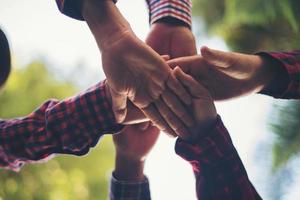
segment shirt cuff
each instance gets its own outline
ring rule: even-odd
[[[263,89],[260,93],[272,96],[276,98],[282,98],[286,99],[295,98],[300,98],[300,78],[299,80],[300,72],[300,51],[295,51],[291,52],[261,52],[256,54],[263,57],[269,59],[273,59],[274,67],[278,67],[279,71],[269,85]]]
[[[149,13],[150,17],[149,15],[150,24],[152,24],[163,18],[167,17],[171,17],[179,20],[185,23],[186,23],[190,28],[192,23],[191,20],[192,1],[190,0],[148,0]]]
[[[151,200],[151,198],[148,179],[145,175],[145,179],[142,181],[125,181],[117,180],[114,175],[113,173],[111,177],[110,190],[110,200]]]
[[[194,165],[203,165],[201,164],[210,165],[215,165],[219,162],[223,161],[232,155],[235,151],[231,138],[220,117],[218,115],[215,125],[210,132],[206,134],[206,137],[198,139],[198,142],[188,142],[178,138],[176,142],[175,149],[176,153],[184,159],[189,162],[193,165],[194,169],[199,169],[202,167]]]

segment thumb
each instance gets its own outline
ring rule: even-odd
[[[110,90],[110,91],[112,99],[112,109],[114,113],[116,120],[118,123],[122,123],[125,119],[127,112],[127,96],[124,94],[120,94],[111,89]]]
[[[193,98],[196,98],[211,99],[211,97],[209,91],[205,88],[191,76],[185,73],[178,67],[177,66],[174,70],[176,78],[187,88]]]
[[[217,50],[211,49],[205,46],[203,46],[200,51],[204,59],[209,63],[218,67],[227,68],[233,65],[234,64],[236,59],[234,54],[229,52],[225,52]]]
[[[164,61],[169,61],[170,59],[170,55],[166,54],[162,55],[161,56]]]
[[[137,124],[137,128],[141,131],[144,131],[148,129],[151,125],[152,124],[148,121],[146,122],[144,122]]]

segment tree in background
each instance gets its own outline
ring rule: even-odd
[[[195,17],[199,16],[204,20],[205,26],[205,30],[212,34],[216,34],[222,37],[226,42],[230,49],[240,52],[251,53],[263,50],[289,50],[299,48],[300,44],[300,37],[299,33],[300,21],[300,1],[294,0],[253,0],[249,1],[239,0],[193,0],[193,13]]]
[[[26,166],[18,173],[5,170],[0,170],[0,200],[15,200],[20,199],[33,200],[75,200],[81,200],[106,199],[108,194],[108,183],[109,177],[113,164],[113,145],[110,138],[104,138],[99,146],[91,151],[88,155],[83,157],[67,156],[59,156],[44,164],[30,164]],[[0,95],[0,118],[12,118],[29,114],[42,103],[49,98],[53,98],[62,99],[69,96],[74,95],[77,90],[72,84],[65,81],[60,81],[53,77],[53,74],[48,71],[46,66],[42,62],[36,61],[23,68],[13,70],[5,88]]]

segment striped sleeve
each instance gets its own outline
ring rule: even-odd
[[[147,2],[149,10],[149,19],[151,24],[152,24],[161,19],[165,17],[172,17],[182,21],[186,23],[190,26],[191,26],[191,17],[192,1],[190,0],[147,0]]]

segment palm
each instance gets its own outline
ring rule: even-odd
[[[141,131],[138,124],[136,125],[129,125],[124,128],[120,134],[113,135],[113,139],[116,147],[117,152],[123,156],[138,159],[148,156],[147,155],[150,151],[156,142],[159,135],[159,129],[154,126],[150,126],[145,130]]]
[[[175,58],[185,56],[191,55],[195,55],[196,53],[195,40],[193,35],[191,31],[187,27],[181,26],[174,26],[163,23],[157,23],[153,24],[146,40],[146,43],[154,49],[155,51],[161,55],[170,55],[171,58]]]

